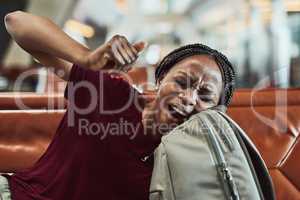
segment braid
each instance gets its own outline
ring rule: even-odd
[[[223,92],[220,99],[219,105],[223,105],[228,106],[232,98],[235,86],[235,74],[234,69],[232,65],[225,55],[205,45],[201,44],[192,44],[183,46],[171,52],[166,56],[164,58],[160,63],[155,72],[155,78],[157,83],[163,75],[164,75],[177,63],[188,57],[196,55],[207,55],[212,57],[215,61],[219,67],[222,74],[223,82],[224,80],[224,85]]]

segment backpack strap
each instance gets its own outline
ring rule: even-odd
[[[202,121],[202,125],[204,129],[205,130],[206,130],[208,134],[206,134],[207,139],[210,145],[215,158],[216,166],[217,171],[221,182],[222,182],[227,199],[232,200],[240,200],[239,194],[238,193],[237,186],[231,171],[225,158],[222,151],[219,143],[215,135],[216,133],[213,131],[214,129],[209,122],[208,118],[205,119],[207,120]]]
[[[269,200],[276,200],[274,186],[270,175],[266,165],[265,164],[259,152],[248,136],[246,134],[229,116],[222,112],[218,111],[216,111],[220,114],[228,121],[234,132],[244,152],[250,161],[249,163],[250,165],[254,170],[255,175],[259,183],[260,189],[263,195],[264,199]]]

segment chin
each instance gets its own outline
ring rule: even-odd
[[[158,113],[156,122],[157,122],[156,126],[160,131],[161,134],[164,134],[169,132],[173,129],[180,124],[180,122],[171,117],[169,113],[163,110],[162,111]]]

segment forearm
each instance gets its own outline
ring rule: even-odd
[[[80,44],[71,38],[66,34],[56,25],[48,19],[43,17],[36,16],[22,12],[19,11],[8,14],[5,18],[5,23],[7,30],[13,38],[25,51],[29,52],[39,52],[51,55],[53,56],[67,61],[73,63],[84,65],[86,56],[90,51],[88,48]]]

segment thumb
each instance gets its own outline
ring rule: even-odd
[[[95,54],[101,54],[105,53],[108,49],[109,47],[109,43],[105,43],[99,47],[95,50],[94,51]]]
[[[138,42],[134,44],[133,43],[133,47],[139,52],[143,51],[148,45],[146,42]]]

